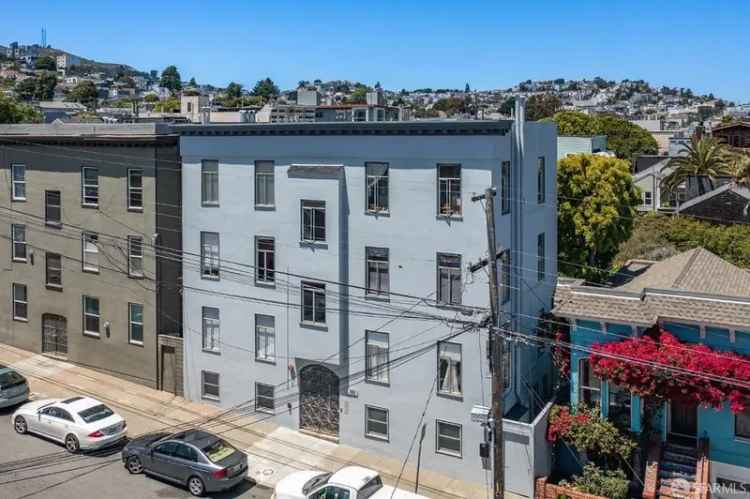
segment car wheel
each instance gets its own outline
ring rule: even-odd
[[[70,434],[65,437],[65,447],[68,452],[73,453],[77,453],[80,449],[80,445],[78,440],[75,435]]]
[[[190,493],[194,496],[199,497],[203,495],[205,491],[205,487],[203,482],[200,478],[196,476],[191,476],[188,481],[188,488]]]
[[[16,432],[20,434],[24,434],[28,432],[28,428],[27,424],[25,420],[22,416],[17,416],[14,421],[14,428]]]
[[[136,456],[130,456],[126,462],[126,466],[130,474],[139,474],[143,472],[143,466],[141,460]]]

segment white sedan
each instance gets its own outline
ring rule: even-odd
[[[341,469],[333,474],[320,471],[304,471],[292,473],[279,481],[275,488],[273,499],[428,499],[424,496],[394,488],[383,484],[380,476],[376,471],[357,466],[349,466]]]
[[[12,421],[16,432],[20,434],[33,433],[46,437],[64,444],[67,450],[72,453],[82,450],[93,450],[111,445],[125,438],[127,431],[126,423],[123,418],[99,401],[86,397],[74,397],[66,399],[51,399],[34,401],[23,405],[13,414]]]

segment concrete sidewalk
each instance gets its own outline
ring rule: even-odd
[[[237,411],[226,414],[214,406],[189,401],[166,392],[158,391],[99,372],[45,356],[0,344],[0,364],[10,365],[29,378],[32,393],[39,397],[56,397],[78,394],[88,395],[108,403],[122,411],[128,420],[130,436],[157,430],[169,426],[191,423],[196,426],[204,422],[204,427],[219,434],[250,455],[249,477],[262,485],[273,487],[276,482],[291,472],[309,469],[334,471],[346,465],[355,464],[378,470],[386,483],[394,484],[400,473],[403,462],[317,438],[277,425],[266,415]],[[423,469],[420,473],[419,493],[430,497],[447,499],[487,497],[488,491],[485,487],[457,480]],[[415,467],[407,465],[399,482],[399,488],[414,491]],[[416,461],[416,456],[411,455],[410,462]]]

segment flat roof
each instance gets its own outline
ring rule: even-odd
[[[0,125],[0,136],[29,137],[111,137],[134,138],[168,134],[173,133],[168,123],[144,123],[122,124],[76,123],[64,123],[62,124],[20,124]]]

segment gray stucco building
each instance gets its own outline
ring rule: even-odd
[[[2,284],[0,288],[0,342],[44,354],[60,356],[72,362],[102,370],[145,385],[181,393],[181,301],[178,288],[181,272],[178,253],[181,247],[180,190],[180,164],[176,138],[162,125],[10,125],[0,126],[0,172],[5,187],[0,192],[0,231],[6,243],[0,245]],[[164,348],[159,348],[160,334],[171,335]]]

